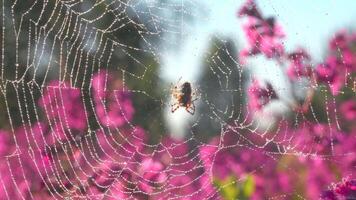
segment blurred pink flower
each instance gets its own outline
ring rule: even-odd
[[[337,65],[335,60],[331,58],[332,59],[329,59],[327,63],[318,65],[316,69],[316,73],[318,81],[325,84],[329,85],[332,94],[335,95],[339,94],[340,91],[345,81],[345,77],[344,70]]]
[[[356,120],[356,101],[354,100],[349,100],[347,101],[342,103],[340,107],[340,111],[346,120],[351,121],[352,121]]]
[[[12,148],[12,146],[10,142],[10,136],[8,132],[6,131],[0,130],[0,158],[9,154],[10,152],[10,148]]]
[[[62,125],[61,126],[72,129],[83,130],[86,128],[87,124],[86,115],[85,116],[83,101],[82,101],[80,89],[76,88],[69,87],[67,83],[62,83],[55,80],[51,81],[45,89],[43,94],[38,102],[39,106],[43,108],[48,119],[54,123],[58,123]]]
[[[264,18],[259,11],[256,6],[253,0],[247,0],[243,7],[239,10],[238,17],[247,17],[246,24],[242,27],[248,41],[248,49],[243,49],[240,54],[241,56],[254,55],[261,53],[265,55],[268,58],[277,57],[277,58],[284,54],[284,48],[283,44],[281,40],[285,35],[281,27],[275,21],[272,17],[268,18]]]
[[[166,179],[167,179],[167,175],[164,171],[164,167],[161,162],[153,160],[152,158],[146,158],[141,162],[141,166],[138,168],[138,172],[142,178],[142,179],[139,184],[139,186],[144,192],[148,193],[152,193],[155,188],[155,185],[159,184],[163,184]]]
[[[48,126],[50,127],[43,129],[47,132],[43,132],[45,139],[48,145],[54,145],[60,142],[67,142],[65,141],[76,139],[71,137],[76,137],[69,134],[68,131],[66,132],[64,127],[57,123],[52,126]]]
[[[275,100],[278,99],[278,98],[277,94],[270,83],[268,83],[267,82],[266,87],[263,87],[257,79],[253,79],[252,82],[252,83],[248,90],[249,107],[253,110],[261,110],[263,106],[264,106],[270,102],[271,100]]]
[[[333,95],[338,95],[343,86],[347,83],[348,76],[352,77],[356,70],[356,51],[353,46],[356,45],[356,33],[349,33],[343,30],[337,33],[334,38],[330,41],[329,48],[330,48],[330,52],[325,62],[317,66],[316,70],[316,74],[318,79],[321,83],[327,84],[330,88]],[[351,82],[354,82],[353,78]]]
[[[347,48],[348,44],[348,37],[347,32],[346,30],[342,30],[338,32],[337,32],[334,37],[330,40],[329,44],[329,48],[332,50],[335,50]]]
[[[310,57],[308,53],[303,49],[297,49],[296,51],[289,54],[288,55],[288,59],[290,60],[290,64],[287,70],[287,74],[290,79],[293,80],[294,80],[301,77],[307,77],[309,74],[309,70],[310,66],[309,61],[310,63]]]
[[[199,148],[199,152],[200,158],[205,169],[208,170],[211,168],[214,163],[212,162],[215,160],[213,160],[216,155],[218,152],[218,146],[214,145],[214,142],[210,142],[211,145],[204,145]]]
[[[122,199],[126,199],[127,197],[127,195],[125,193],[125,186],[119,180],[115,180],[117,181],[111,185],[108,192],[106,193],[108,194],[106,198],[104,199],[113,200]]]
[[[324,191],[321,196],[321,199],[326,200],[347,200],[356,199],[356,180],[344,179],[343,181],[332,186],[333,187],[329,190]]]
[[[45,124],[41,122],[37,122],[32,125],[29,125],[25,124],[17,129],[16,128],[16,132],[15,137],[20,149],[26,151],[31,148],[32,149],[38,151],[43,151],[45,146],[45,135],[47,128]]]
[[[95,106],[96,113],[101,125],[106,126],[111,128],[120,127],[125,124],[129,122],[133,117],[134,112],[134,108],[131,101],[131,93],[124,88],[119,80],[115,80],[107,71],[101,71],[101,72],[93,76],[92,84]]]
[[[305,188],[307,188],[306,193],[308,199],[318,199],[320,196],[321,192],[325,190],[325,185],[330,182],[334,181],[335,179],[334,175],[331,172],[330,168],[328,168],[327,162],[317,159],[318,160],[309,159],[307,164],[308,170],[307,178],[305,182]],[[313,170],[313,169],[317,169],[318,170]]]
[[[355,66],[356,68],[356,53],[354,52],[350,49],[346,49],[342,51],[340,57],[342,60],[343,64],[345,64],[345,67],[350,70],[352,71],[356,71]],[[354,42],[355,44],[356,42],[356,41]]]
[[[247,0],[239,10],[238,12],[238,16],[241,17],[245,16],[254,17],[260,19],[263,17],[258,9],[256,4],[254,0]]]

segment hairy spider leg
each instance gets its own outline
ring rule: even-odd
[[[182,75],[178,80],[177,84],[181,81],[182,77]]]
[[[195,106],[193,102],[190,104],[191,105],[186,107],[186,111],[192,115],[194,115],[195,111]]]
[[[191,101],[193,101],[197,100],[200,96],[199,90],[197,89],[196,88],[192,94],[192,97],[195,97],[194,100]]]
[[[180,107],[178,103],[175,103],[171,105],[171,112],[173,113]]]
[[[171,93],[174,98],[178,98],[179,94],[181,94],[181,93],[178,89],[177,84],[175,87],[172,83],[171,86]]]
[[[200,98],[196,97],[190,101],[192,102],[192,103],[198,100]]]
[[[182,77],[180,77],[178,81],[177,81],[175,85],[174,86],[172,82],[171,85],[171,90],[175,90],[174,89],[176,90],[178,87],[179,82],[181,81]]]

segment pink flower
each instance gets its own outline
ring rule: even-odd
[[[111,128],[120,127],[129,122],[133,118],[134,110],[131,100],[131,93],[124,88],[119,80],[115,80],[106,70],[94,75],[92,82],[92,86],[94,98],[95,106],[96,113],[101,125],[106,126]]]
[[[32,125],[29,125],[25,124],[17,129],[16,132],[15,137],[20,149],[26,151],[30,148],[36,151],[43,151],[45,146],[45,138],[44,136],[47,129],[47,128],[44,123],[40,122],[37,122]]]
[[[293,80],[294,80],[300,77],[306,76],[310,75],[307,73],[309,73],[310,63],[309,65],[310,58],[309,54],[303,49],[299,49],[294,52],[289,54],[288,57],[289,61],[290,59],[290,64],[287,70],[287,74],[290,79]]]
[[[38,192],[45,192],[43,181],[45,177],[45,173],[41,169],[42,165],[41,158],[41,154],[38,152],[34,152],[22,150],[19,155],[15,155],[7,158],[8,159],[0,158],[0,185],[1,183],[0,192],[0,198],[4,197],[5,199],[7,193],[10,199],[31,199],[32,194]],[[5,187],[6,192],[3,191],[4,187]]]
[[[164,171],[164,166],[159,161],[155,161],[151,158],[146,158],[142,161],[141,165],[138,170],[139,174],[141,175],[143,180],[139,183],[140,188],[145,192],[150,193],[152,193],[155,187],[155,185],[165,183],[163,182],[167,179],[167,175]]]
[[[54,125],[47,128],[47,133],[45,132],[41,134],[45,134],[45,139],[48,145],[55,145],[59,143],[57,142],[65,142],[72,139],[75,139],[70,137],[73,137],[65,131],[66,129],[62,126],[59,124],[54,124]]]
[[[251,86],[249,88],[248,93],[249,103],[249,107],[253,110],[261,110],[263,106],[264,106],[270,102],[272,100],[278,99],[277,93],[275,91],[270,83],[267,83],[266,88],[262,87],[257,79],[253,79]]]
[[[336,188],[333,190],[337,193],[347,198],[356,198],[356,180],[346,180],[341,183],[337,184]]]
[[[127,195],[125,193],[125,185],[119,181],[117,179],[116,182],[111,185],[108,192],[107,191],[108,195],[105,199],[112,200],[123,199],[127,198]]]
[[[351,70],[352,71],[356,71],[355,66],[356,68],[356,54],[354,51],[353,53],[351,49],[346,49],[341,52],[340,58],[347,69]]]
[[[307,167],[309,168],[307,176],[307,180],[305,180],[305,182],[307,190],[307,195],[308,199],[318,199],[321,193],[325,188],[325,184],[335,180],[335,179],[329,168],[325,161],[308,159],[308,163]],[[313,169],[318,169],[316,170],[311,170]]]
[[[331,154],[331,146],[332,140],[329,135],[328,131],[330,131],[329,127],[325,124],[319,124],[303,123],[294,129],[287,129],[287,131],[291,134],[295,135],[292,142],[291,140],[291,142],[297,151],[298,150],[304,152],[314,152],[318,154]],[[336,142],[338,138],[333,138],[334,142]],[[334,131],[336,130],[331,130]]]
[[[199,152],[200,158],[202,161],[203,165],[206,169],[210,169],[213,164],[213,160],[218,151],[218,147],[214,145],[205,145],[207,146],[202,146],[199,148]]]
[[[318,80],[322,83],[326,84],[330,87],[332,95],[338,95],[340,90],[344,86],[348,79],[348,76],[353,77],[353,73],[356,73],[356,52],[354,46],[356,43],[356,34],[349,34],[345,31],[340,31],[342,32],[337,33],[335,37],[330,41],[330,54],[324,63],[320,65],[316,68],[316,73]],[[355,82],[351,77],[352,81],[350,82]]]
[[[356,199],[356,180],[352,180],[344,179],[342,182],[338,183],[335,185],[329,190],[324,191],[321,196],[321,199],[330,200],[347,200]]]
[[[318,81],[325,84],[329,85],[332,94],[334,95],[338,95],[345,82],[345,73],[343,69],[338,67],[338,65],[334,62],[337,62],[333,59],[329,59],[329,62],[325,64],[318,65],[316,69],[316,73]]]
[[[181,197],[178,199],[187,200],[195,200],[193,199],[195,198],[190,195],[197,191],[198,188],[197,188],[192,179],[193,177],[184,174],[180,174],[182,175],[174,176],[170,179],[169,178],[169,183],[171,186],[171,193],[175,195]]]
[[[246,24],[243,28],[244,31],[248,40],[249,48],[249,55],[254,55],[260,53],[264,54],[266,57],[270,58],[274,57],[278,57],[283,54],[284,48],[280,40],[284,35],[282,31],[280,26],[274,24],[274,20],[271,18],[264,21],[259,20],[254,18],[249,18]]]
[[[326,190],[328,191],[324,191],[321,196],[320,198],[324,200],[337,200],[336,194],[332,191],[330,190]]]
[[[336,141],[334,143],[334,152],[336,155],[340,155],[347,154],[341,158],[336,158],[334,159],[339,162],[338,167],[340,171],[341,171],[343,176],[346,176],[355,172],[354,167],[355,167],[356,159],[356,154],[353,152],[356,152],[356,139],[355,141],[356,130],[354,129],[347,133],[342,132],[340,133],[336,133],[338,137]]]
[[[340,108],[340,111],[343,115],[346,120],[352,121],[356,120],[356,101],[352,100],[349,100],[343,103],[342,104]]]
[[[147,141],[147,137],[146,133],[144,129],[138,126],[134,126],[136,127],[130,128],[130,129],[125,131],[123,136],[125,139],[124,138],[125,143],[123,144],[123,148],[127,151],[135,152],[139,152],[139,153],[145,150],[145,145]]]
[[[349,44],[347,32],[346,30],[342,30],[335,34],[335,35],[329,43],[329,47],[331,50],[335,50],[347,48],[348,42]]]
[[[129,162],[135,154],[140,154],[146,150],[145,146],[147,137],[144,129],[138,126],[134,127],[124,128],[119,131],[113,130],[109,134],[102,131],[97,131],[96,135],[97,141],[101,148],[98,151],[100,155],[115,155],[117,152],[120,155],[116,155],[116,159],[120,160],[123,162]]]
[[[23,179],[21,169],[20,171],[18,166],[13,168],[14,169],[9,169],[8,164],[7,166],[7,162],[5,159],[0,161],[0,183],[1,185],[0,190],[1,198],[6,199],[19,199],[30,198],[30,194],[27,185],[25,184],[25,180]],[[15,183],[12,179],[12,174],[15,181]],[[16,189],[18,188],[19,190]]]
[[[81,94],[80,89],[74,88],[69,87],[67,83],[62,83],[58,81],[51,81],[46,88],[44,92],[42,97],[38,101],[39,106],[43,108],[48,119],[54,123],[58,123],[67,128],[71,128],[79,130],[84,130],[87,125],[86,115],[85,115],[83,102],[81,98]]]
[[[9,138],[9,133],[5,131],[1,130],[0,131],[0,158],[4,156],[5,156],[10,153],[10,148],[12,148],[12,144],[11,146]]]
[[[248,48],[242,50],[241,55],[255,55],[260,53],[264,54],[268,58],[277,57],[277,58],[284,54],[284,48],[283,44],[281,40],[285,35],[280,25],[276,24],[274,18],[266,18],[262,17],[255,4],[253,0],[247,0],[244,6],[240,9],[239,13],[239,17],[247,17],[247,22],[243,27],[248,43]]]
[[[260,12],[257,8],[256,3],[255,4],[254,0],[247,0],[244,4],[240,9],[238,13],[238,15],[239,17],[248,16],[257,18],[262,19],[262,16]]]

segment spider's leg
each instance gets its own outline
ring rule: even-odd
[[[171,83],[171,90],[173,91],[177,90],[177,86],[178,87],[180,80],[181,82],[182,77],[180,77],[176,84],[177,85],[173,85],[173,83]]]
[[[174,87],[173,83],[170,83],[170,87],[171,93],[174,89]]]
[[[180,107],[178,103],[175,103],[171,105],[171,112],[173,113]]]
[[[195,111],[196,110],[189,110],[189,108],[186,108],[186,110],[189,114],[194,115]]]
[[[196,97],[190,101],[192,102],[192,103],[200,98]]]
[[[172,82],[170,87],[171,93],[176,93],[177,89],[177,86],[174,86]]]
[[[171,112],[174,113],[179,107],[180,106],[176,106],[174,109],[172,106]]]
[[[201,98],[201,94],[200,94],[198,89],[195,89],[193,93],[192,92],[192,97],[194,97],[193,100],[190,100],[193,102],[199,99],[200,96]]]
[[[195,112],[195,105],[193,101],[191,104],[192,106],[191,107],[193,111],[193,115]]]
[[[193,99],[190,101],[193,102],[199,99],[200,96],[192,95]]]
[[[191,106],[186,107],[186,111],[192,115],[194,115],[195,111],[195,106],[192,102],[192,104],[189,105]]]

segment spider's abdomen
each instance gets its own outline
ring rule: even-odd
[[[186,106],[190,103],[191,99],[192,90],[191,85],[189,82],[185,82],[181,87],[181,93],[182,95],[180,99],[180,104],[184,106]]]

